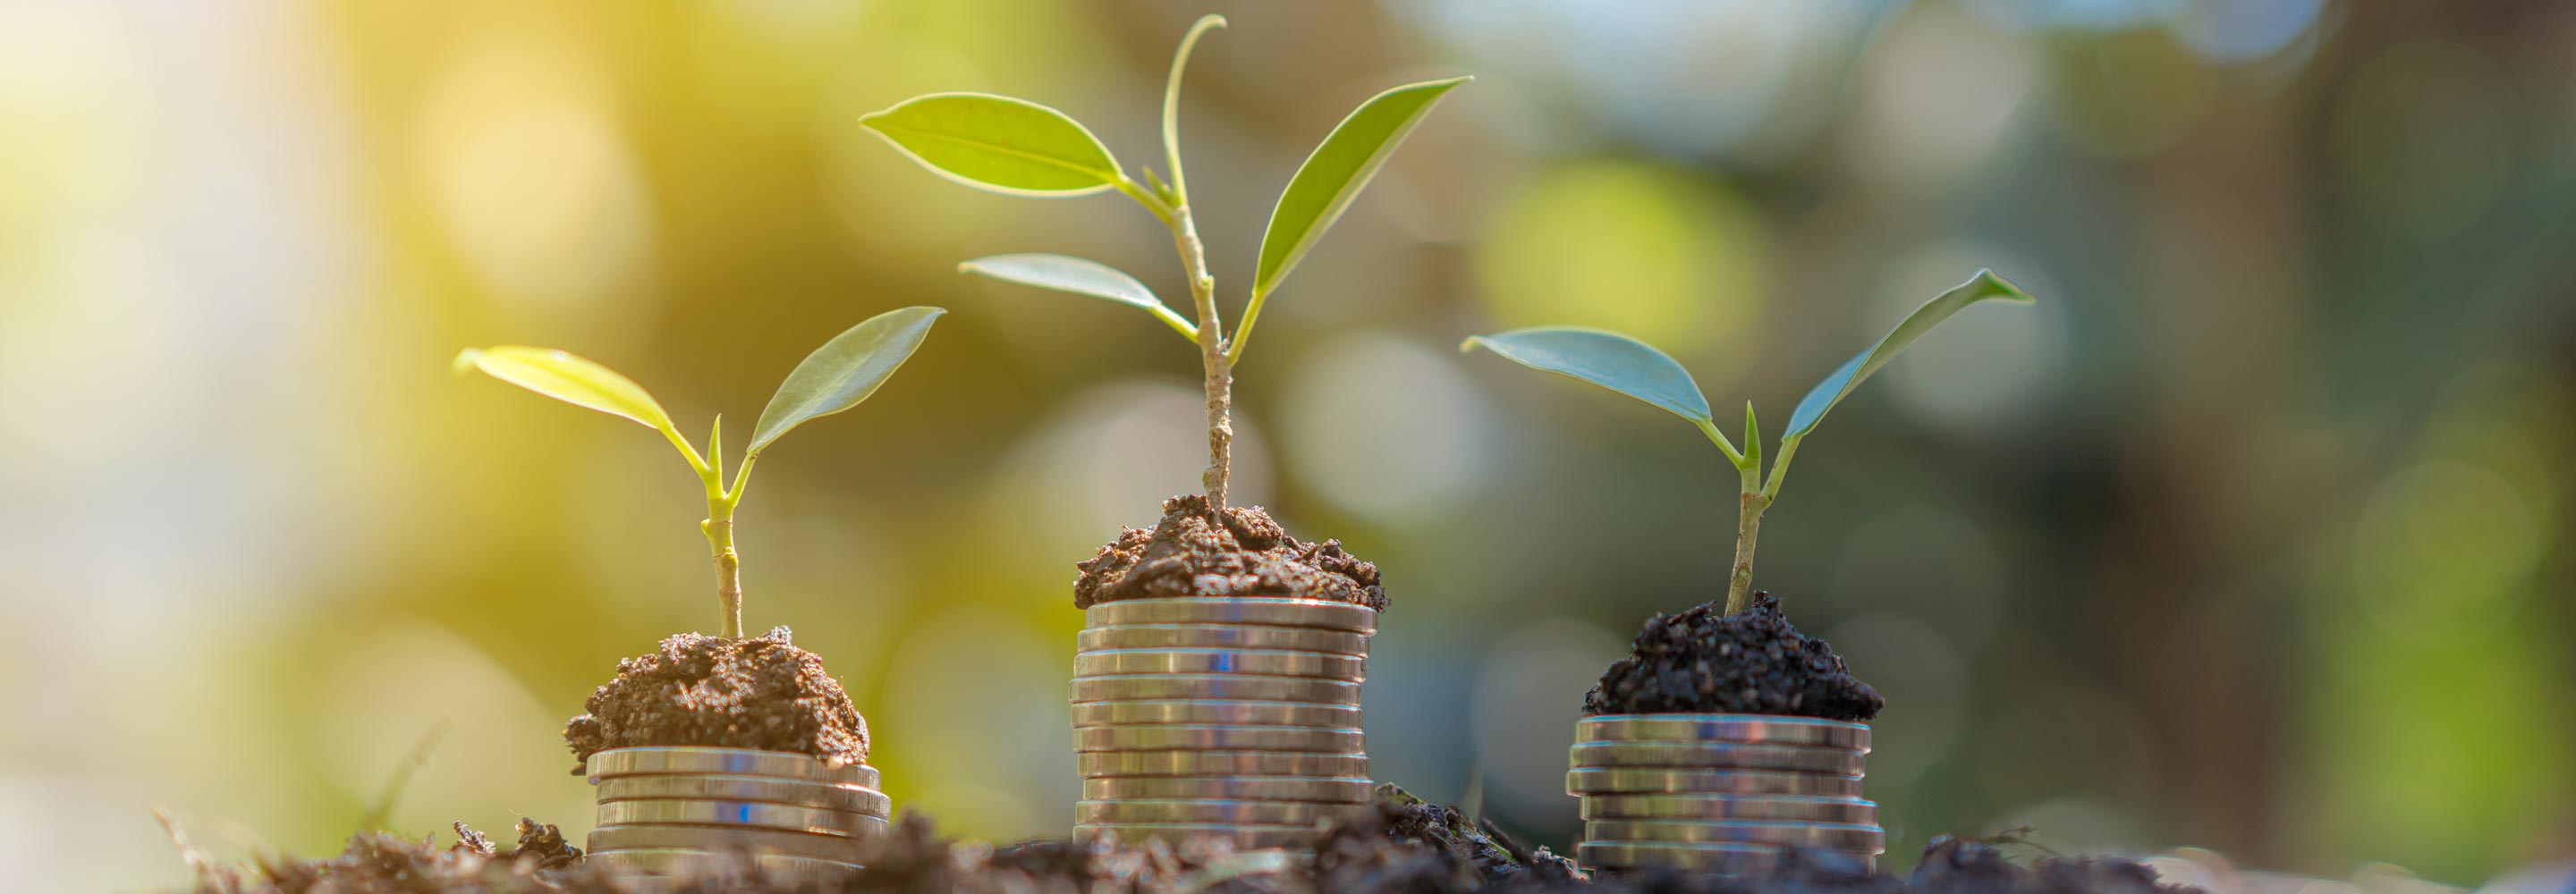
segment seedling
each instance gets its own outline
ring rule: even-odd
[[[1741,479],[1738,533],[1725,610],[1731,616],[1748,604],[1756,535],[1764,513],[1775,501],[1797,447],[1836,403],[1920,336],[1961,309],[1989,298],[2029,303],[2032,297],[1989,271],[1981,270],[1975,277],[1920,306],[1874,345],[1852,358],[1814,387],[1795,408],[1765,481],[1762,465],[1762,440],[1751,401],[1746,402],[1744,446],[1740,451],[1716,425],[1706,398],[1687,371],[1666,354],[1632,337],[1609,331],[1575,327],[1540,327],[1467,338],[1461,350],[1483,347],[1524,366],[1585,381],[1637,399],[1692,421],[1739,471]]]
[[[1395,87],[1368,99],[1340,123],[1301,165],[1276,203],[1261,245],[1247,304],[1231,337],[1225,337],[1215,302],[1216,290],[1195,225],[1180,149],[1177,107],[1183,73],[1193,48],[1205,33],[1226,24],[1221,15],[1201,17],[1182,39],[1169,69],[1161,117],[1168,181],[1146,166],[1142,182],[1132,179],[1091,131],[1056,109],[1012,97],[975,93],[938,93],[918,96],[860,120],[909,157],[941,176],[981,190],[1034,197],[1072,197],[1117,190],[1170,229],[1191,291],[1196,318],[1182,318],[1136,278],[1096,261],[1051,254],[1006,254],[966,261],[960,272],[1113,301],[1143,309],[1198,346],[1204,372],[1210,459],[1203,481],[1211,510],[1224,512],[1230,463],[1230,380],[1264,304],[1442,96],[1470,78],[1431,81]]]
[[[734,640],[743,637],[739,559],[733,540],[734,516],[756,459],[779,437],[809,420],[848,410],[868,398],[914,353],[943,309],[918,305],[880,314],[844,331],[810,354],[787,376],[758,419],[749,445],[727,487],[723,472],[721,414],[715,419],[703,457],[676,428],[659,403],[634,382],[602,365],[556,349],[510,345],[463,350],[454,361],[459,374],[475,368],[498,379],[565,402],[629,419],[658,431],[677,448],[702,481],[709,515],[700,525],[713,551],[722,616],[721,636]]]

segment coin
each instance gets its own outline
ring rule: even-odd
[[[881,792],[862,787],[766,777],[681,774],[613,777],[599,780],[594,797],[601,802],[640,799],[688,798],[759,802],[817,807],[881,817],[890,816],[891,800]]]
[[[1311,846],[1317,833],[1314,828],[1305,826],[1236,825],[1228,824],[1176,824],[1093,823],[1076,825],[1073,830],[1076,838],[1114,834],[1119,840],[1132,843],[1154,838],[1177,842],[1190,837],[1203,835],[1231,839],[1240,848],[1264,849]]]
[[[1592,820],[1585,823],[1586,841],[1704,843],[1752,843],[1822,847],[1871,854],[1884,851],[1884,832],[1874,825],[1779,821],[1642,820]]]
[[[1367,655],[1368,638],[1367,634],[1336,630],[1222,623],[1214,624],[1151,624],[1096,626],[1079,632],[1077,646],[1083,651],[1148,648],[1275,649],[1355,656]]]
[[[1219,623],[1321,628],[1366,634],[1375,632],[1376,612],[1364,606],[1320,600],[1267,597],[1180,597],[1172,598],[1121,600],[1097,604],[1086,609],[1086,626],[1095,628],[1116,625],[1157,624],[1200,624]]]
[[[1071,701],[1078,702],[1184,699],[1242,700],[1298,702],[1356,706],[1359,700],[1359,684],[1344,681],[1310,678],[1260,676],[1247,674],[1209,674],[1201,675],[1145,675],[1072,678]]]
[[[651,874],[674,874],[692,863],[710,862],[721,855],[705,851],[686,849],[640,849],[589,853],[585,859]],[[841,879],[860,868],[857,864],[822,859],[775,854],[756,854],[750,858],[764,871],[774,877],[797,881]]]
[[[1161,725],[1081,728],[1075,730],[1076,752],[1108,752],[1154,750],[1298,752],[1354,755],[1364,753],[1364,735],[1359,729],[1325,729],[1273,726],[1219,726]]]
[[[1135,649],[1081,652],[1075,657],[1074,672],[1075,676],[1097,676],[1159,674],[1248,674],[1287,677],[1308,677],[1362,682],[1366,676],[1365,657],[1288,651]]]
[[[602,802],[598,806],[597,822],[601,825],[646,824],[730,825],[792,830],[820,834],[861,835],[884,830],[888,824],[885,818],[835,810],[777,804],[697,799],[658,799]]]
[[[692,746],[620,748],[595,752],[587,761],[587,775],[594,780],[615,776],[665,774],[714,774],[764,776],[821,781],[877,788],[880,780],[876,769],[863,765],[833,766],[811,755],[745,749]]]
[[[1642,714],[1589,716],[1577,723],[1576,736],[1579,741],[1722,741],[1820,746],[1869,752],[1871,731],[1867,724],[1816,718],[1750,714]]]
[[[1344,815],[1361,805],[1305,802],[1226,800],[1088,800],[1077,803],[1076,821],[1080,823],[1159,823],[1311,826],[1317,821]]]
[[[1162,701],[1087,702],[1072,704],[1073,723],[1076,728],[1168,724],[1258,725],[1353,729],[1360,728],[1361,712],[1357,706],[1257,701],[1166,700]]]
[[[1567,791],[1575,795],[1633,793],[1679,793],[1859,797],[1863,791],[1860,777],[1759,770],[1641,768],[1577,768],[1567,774]]]
[[[1366,756],[1262,752],[1194,751],[1160,751],[1156,752],[1094,752],[1077,754],[1078,773],[1084,777],[1166,776],[1201,776],[1222,775],[1366,777],[1370,768]]]
[[[1364,803],[1372,797],[1373,783],[1365,778],[1284,777],[1274,776],[1173,776],[1159,777],[1088,778],[1083,780],[1083,798],[1095,800],[1132,799],[1244,800],[1291,801],[1349,804]]]
[[[585,845],[592,853],[625,850],[682,849],[710,850],[744,849],[756,852],[839,860],[857,860],[861,839],[838,835],[822,835],[739,826],[641,825],[601,825],[590,832]]]
[[[1689,872],[1724,873],[1745,873],[1773,867],[1783,855],[1780,849],[1769,845],[1723,843],[1693,844],[1610,842],[1584,841],[1576,846],[1576,859],[1586,867],[1623,868],[1654,866]]]
[[[1582,768],[1633,767],[1763,769],[1859,776],[1865,771],[1866,757],[1858,752],[1805,746],[1750,744],[1727,742],[1669,743],[1580,742],[1571,748],[1571,764]]]
[[[1785,795],[1638,794],[1616,795],[1595,794],[1582,796],[1580,814],[1583,819],[1694,819],[1793,820],[1857,824],[1868,824],[1876,822],[1875,803],[1860,799]]]

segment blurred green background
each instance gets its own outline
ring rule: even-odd
[[[1541,322],[1616,326],[1674,350],[1723,408],[1750,396],[1770,418],[1914,303],[1988,265],[2043,297],[2036,309],[1975,309],[1890,366],[1809,443],[1764,535],[1758,580],[1890,697],[1869,770],[1900,869],[1930,834],[2028,825],[2061,849],[2215,848],[2244,864],[2336,877],[2383,860],[2459,885],[2576,851],[2576,614],[2570,610],[2576,342],[2576,5],[2298,0],[1410,0],[1255,3],[752,0],[0,2],[0,856],[35,889],[145,887],[185,877],[146,809],[163,803],[217,853],[334,850],[425,731],[452,725],[391,819],[417,835],[460,819],[497,832],[523,814],[586,831],[591,803],[557,733],[619,658],[716,620],[697,483],[651,432],[447,369],[463,345],[558,345],[617,367],[656,392],[693,435],[725,411],[739,440],[776,381],[829,334],[888,307],[952,308],[907,370],[860,410],[804,428],[769,452],[740,517],[750,627],[786,624],[830,662],[873,725],[889,791],[960,833],[1005,838],[1063,834],[1076,796],[1064,694],[1073,644],[1072,563],[1195,484],[1201,456],[1195,356],[1144,316],[1104,303],[960,278],[955,261],[1010,250],[1096,256],[1185,297],[1166,233],[1118,197],[1034,201],[973,193],[929,175],[856,126],[860,114],[933,89],[1005,91],[1068,110],[1131,161],[1155,157],[1158,92],[1172,43],[1204,11],[1233,19],[1201,48],[1182,110],[1201,225],[1233,316],[1275,192],[1340,115],[1377,89],[1417,77],[1473,72],[1272,303],[1239,379],[1237,500],[1270,505],[1300,537],[1338,537],[1382,567],[1392,596],[1366,697],[1376,775],[1445,802],[1471,789],[1505,826],[1562,846],[1577,830],[1561,776],[1580,696],[1643,618],[1720,595],[1731,541],[1733,470],[1689,427],[1649,408],[1453,349],[1461,335]]]

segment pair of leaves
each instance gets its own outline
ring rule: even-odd
[[[1707,400],[1688,372],[1669,356],[1633,338],[1609,331],[1569,327],[1541,327],[1468,338],[1461,349],[1482,347],[1525,366],[1578,379],[1633,397],[1696,423],[1732,455],[1737,451],[1717,432]],[[1798,404],[1782,437],[1784,444],[1805,437],[1837,402],[1924,333],[1969,305],[1992,298],[2024,303],[2034,300],[2017,287],[1984,269],[1974,277],[1920,306],[1875,344],[1847,361],[1817,385]],[[1754,439],[1748,408],[1748,440]],[[1758,451],[1759,443],[1750,443],[1745,450]]]
[[[801,423],[850,409],[871,396],[917,350],[943,308],[915,306],[882,313],[844,331],[810,354],[785,378],[756,423],[748,456],[754,456]],[[474,369],[548,397],[631,420],[660,431],[687,451],[686,443],[661,405],[635,382],[598,363],[556,349],[507,345],[462,351],[455,361],[459,372]],[[691,463],[704,469],[708,463],[689,450]],[[721,447],[710,443],[710,456]]]
[[[995,192],[1041,196],[1075,196],[1119,188],[1169,220],[1171,203],[1187,201],[1178,150],[1176,107],[1181,71],[1198,37],[1224,20],[1210,15],[1193,27],[1176,55],[1166,93],[1162,128],[1173,182],[1148,193],[1128,179],[1110,151],[1088,129],[1060,111],[1021,99],[980,93],[932,93],[862,117],[861,121],[907,156],[947,179]],[[1263,301],[1304,258],[1443,94],[1470,79],[1464,77],[1400,86],[1374,96],[1345,118],[1303,163],[1273,209],[1253,279],[1252,302],[1234,340],[1238,351]],[[983,258],[961,265],[961,271],[1119,302],[1144,309],[1195,340],[1195,330],[1133,277],[1092,261],[1055,255],[1021,254]]]

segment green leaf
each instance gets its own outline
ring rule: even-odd
[[[1195,342],[1195,326],[1166,305],[1141,282],[1114,268],[1084,259],[1044,253],[1025,253],[990,256],[961,263],[958,271],[1046,289],[1101,298],[1144,309]]]
[[[1112,188],[1125,178],[1109,150],[1089,130],[1056,109],[1014,98],[980,93],[939,93],[917,97],[861,118],[861,122],[930,170],[963,184],[1001,193],[1047,196],[1083,195]]]
[[[877,315],[839,334],[808,356],[788,375],[758,419],[746,462],[783,434],[806,421],[851,409],[875,392],[920,345],[937,317],[945,313],[943,308],[920,306],[903,308]]]
[[[1753,404],[1748,400],[1745,406],[1745,416],[1744,443],[1742,455],[1742,464],[1748,472],[1759,473],[1762,456],[1762,440]]]
[[[1344,119],[1301,165],[1276,204],[1260,249],[1252,291],[1256,300],[1274,290],[1375,175],[1394,150],[1444,94],[1472,78],[1462,77],[1395,87],[1371,98]]]
[[[1784,441],[1804,437],[1839,400],[1929,330],[1967,306],[1992,298],[2027,303],[2034,298],[1988,270],[1980,270],[1974,277],[1921,305],[1872,347],[1852,358],[1813,388],[1796,407],[1783,437]]]
[[[456,370],[477,369],[495,378],[561,401],[626,418],[677,437],[672,421],[658,402],[634,382],[600,364],[557,349],[512,345],[464,350],[455,359]]]
[[[1588,382],[1645,402],[1707,427],[1712,421],[1709,404],[1689,373],[1665,354],[1631,337],[1610,331],[1573,327],[1541,327],[1468,338],[1462,345],[1462,351],[1482,347],[1522,365]]]

